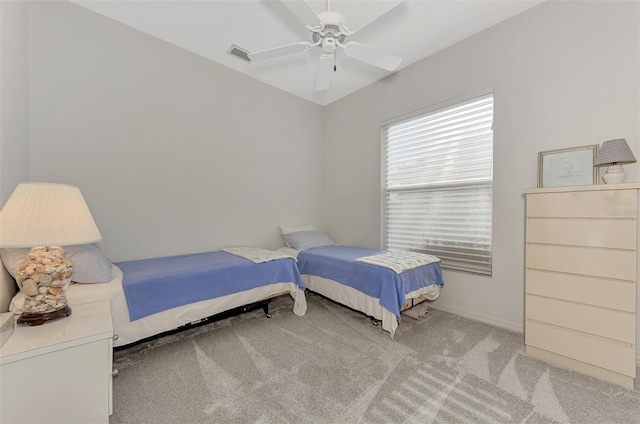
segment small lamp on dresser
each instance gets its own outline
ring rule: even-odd
[[[608,166],[607,171],[602,177],[605,184],[619,184],[625,182],[626,178],[626,174],[623,170],[622,165],[637,162],[625,139],[616,139],[603,142],[593,166]]]
[[[64,256],[64,250],[59,246],[94,243],[103,239],[83,197],[78,188],[70,185],[34,182],[25,182],[18,185],[0,212],[0,247],[7,248],[27,247],[31,249],[24,261],[19,264],[16,270],[16,282],[25,295],[23,312],[16,322],[32,325],[39,325],[49,320],[71,315],[71,309],[67,303],[66,290],[70,283],[73,267],[71,260]]]

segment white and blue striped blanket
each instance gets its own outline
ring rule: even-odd
[[[405,271],[425,265],[441,261],[436,256],[415,252],[399,250],[389,250],[382,253],[378,253],[373,255],[356,258],[355,261],[379,266],[388,268],[399,274]]]
[[[253,247],[232,247],[221,249],[226,252],[250,260],[255,263],[262,263],[280,259],[292,258],[296,261],[298,260],[294,256],[283,252]]]

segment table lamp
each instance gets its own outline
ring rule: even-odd
[[[34,182],[25,182],[18,185],[0,212],[0,247],[28,247],[32,248],[25,260],[19,264],[16,270],[16,282],[25,295],[24,310],[16,322],[32,325],[40,325],[49,320],[71,315],[71,309],[67,303],[66,289],[70,283],[73,267],[71,260],[65,257],[61,246],[93,243],[102,240],[101,235],[79,189],[71,185]]]
[[[623,170],[622,165],[637,162],[625,139],[616,139],[603,142],[593,166],[608,166],[607,171],[602,178],[605,184],[618,184],[623,183],[626,179],[627,174]]]

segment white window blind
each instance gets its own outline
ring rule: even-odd
[[[385,200],[384,205],[385,243],[387,248],[416,251],[437,255],[442,261],[442,267],[483,274],[492,275],[492,196],[493,142],[493,95],[491,94],[383,127]]]

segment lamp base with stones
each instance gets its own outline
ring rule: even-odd
[[[25,295],[25,301],[22,315],[18,318],[17,323],[25,323],[31,325],[40,325],[49,320],[71,315],[71,308],[67,305],[66,288],[69,286],[73,269],[72,262],[64,256],[64,251],[61,247],[54,246],[50,247],[35,247],[28,253],[28,260],[19,265],[16,271],[16,282]]]

